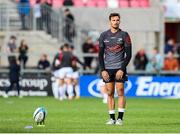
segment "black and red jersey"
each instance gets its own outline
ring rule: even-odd
[[[100,66],[101,70],[110,69],[121,69],[125,71],[128,64],[131,58],[132,53],[131,46],[131,41],[130,37],[128,33],[119,29],[116,33],[112,33],[111,30],[108,30],[104,32],[100,35],[99,42],[99,58]]]

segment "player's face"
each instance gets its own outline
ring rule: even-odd
[[[110,24],[111,28],[118,29],[120,24],[120,18],[117,16],[113,16],[115,17],[111,17]]]

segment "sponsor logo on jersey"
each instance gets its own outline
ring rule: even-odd
[[[105,39],[104,42],[105,43],[109,42],[109,40]]]

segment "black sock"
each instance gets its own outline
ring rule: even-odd
[[[124,112],[118,112],[118,119],[119,119],[123,120],[123,116]]]
[[[115,120],[115,114],[109,114],[111,119]]]

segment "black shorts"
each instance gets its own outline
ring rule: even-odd
[[[116,72],[120,69],[106,69],[107,73],[108,71],[109,77],[109,81],[105,81],[104,79],[102,80],[106,83],[113,82],[118,82],[125,83],[123,82],[128,81],[128,77],[126,71],[124,73],[122,79],[116,79]]]

